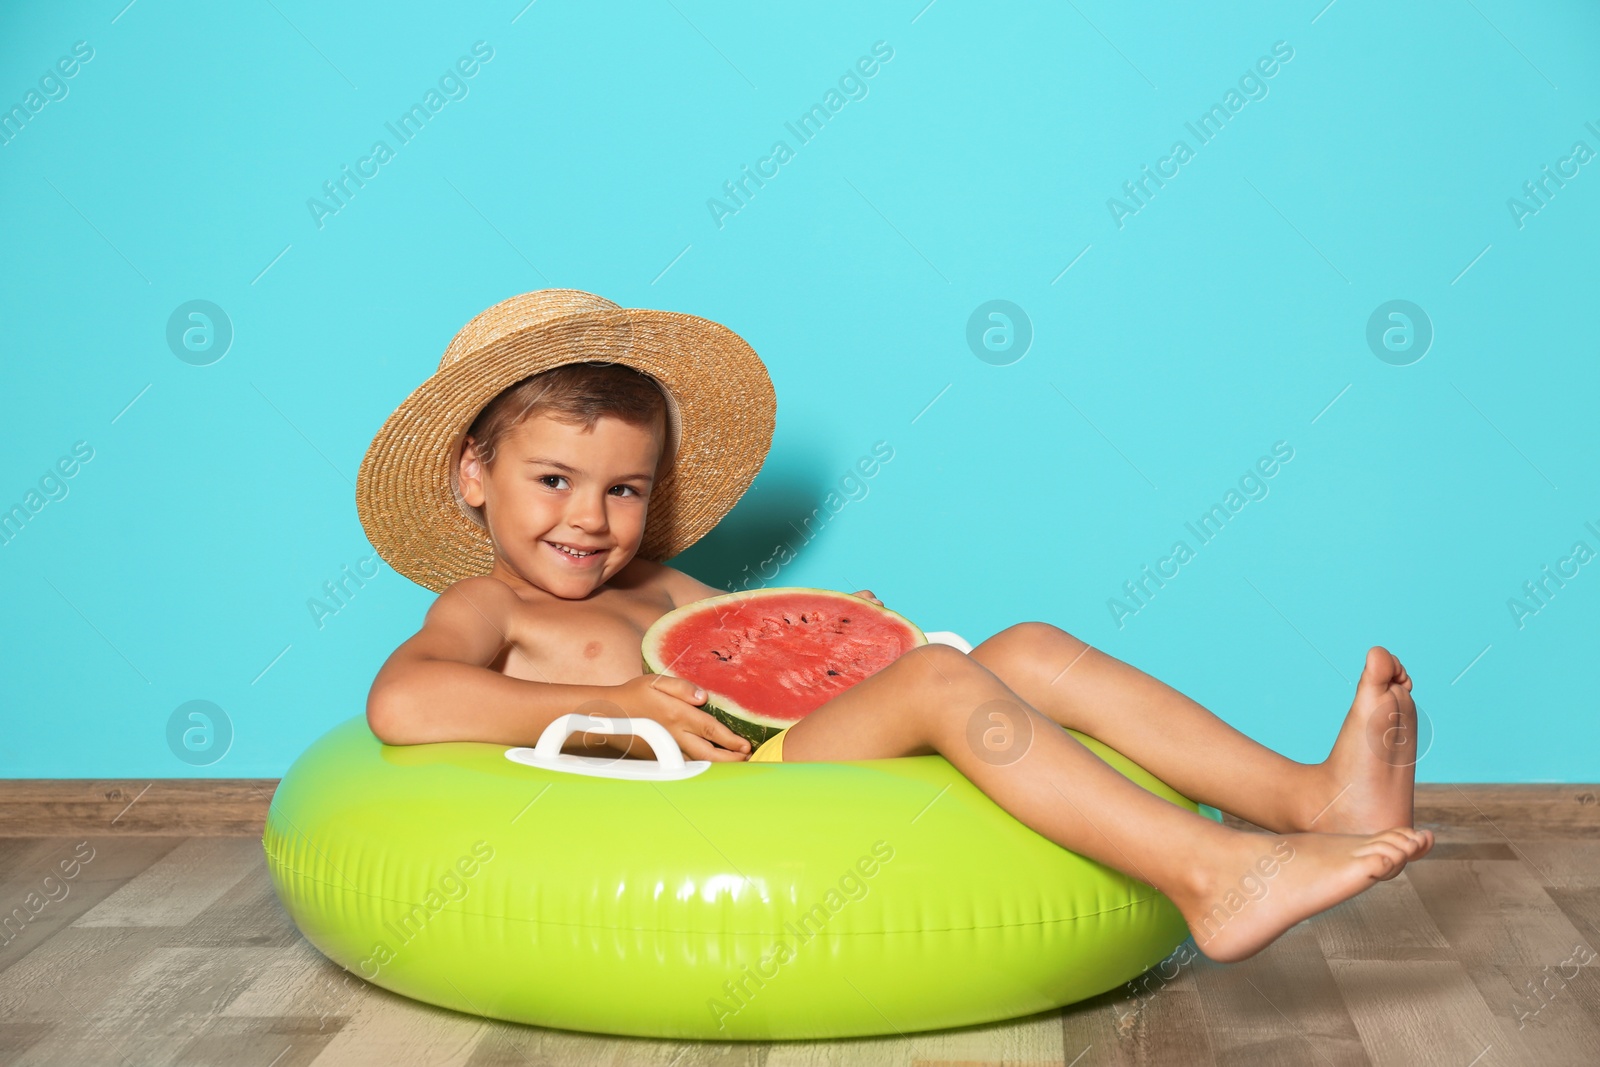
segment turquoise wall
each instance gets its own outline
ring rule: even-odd
[[[373,674],[434,598],[374,559],[355,514],[353,480],[368,440],[472,314],[514,293],[555,285],[724,321],[764,356],[781,400],[774,449],[753,492],[676,566],[723,586],[762,570],[779,584],[867,588],[929,629],[954,629],[975,642],[1017,620],[1047,619],[1187,691],[1241,729],[1301,761],[1325,756],[1371,643],[1402,655],[1433,733],[1422,780],[1595,781],[1600,600],[1595,238],[1600,229],[1600,12],[1590,3],[1194,5],[889,3],[780,5],[390,4],[361,13],[295,0],[240,5],[8,3],[1,14],[0,273],[0,508],[19,507],[0,547],[4,689],[0,776],[275,776],[328,725],[360,711]],[[805,538],[794,527],[836,487],[847,503]],[[365,571],[333,615],[310,607],[328,583]],[[416,103],[437,108],[407,141],[388,127]],[[208,301],[215,335],[182,337],[193,301]],[[815,104],[838,109],[804,142],[789,127]],[[348,167],[370,175],[337,203],[323,193]],[[723,190],[749,167],[770,176],[736,202]],[[871,479],[849,480],[875,446],[893,451]]]

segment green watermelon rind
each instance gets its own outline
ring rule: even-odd
[[[742,590],[710,597],[684,605],[663,615],[645,631],[642,642],[642,660],[645,674],[668,674],[656,653],[662,636],[676,623],[692,612],[703,611],[716,605],[785,595],[812,594],[838,598],[854,609],[863,609],[896,621],[907,628],[914,637],[913,647],[929,643],[923,631],[903,615],[856,596],[834,590],[806,587],[771,587],[752,590]],[[737,734],[758,746],[798,720],[776,719],[743,707],[730,697],[707,689],[707,699],[700,707]]]

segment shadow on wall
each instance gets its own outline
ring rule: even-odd
[[[777,474],[759,479],[722,521],[702,539],[667,563],[714,587],[734,591],[789,584],[784,575],[808,543],[820,533],[851,498],[823,478],[812,475]],[[865,484],[856,499],[865,496]]]

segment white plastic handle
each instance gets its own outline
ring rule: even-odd
[[[664,769],[680,771],[685,767],[685,761],[680,748],[665,727],[652,719],[631,717],[608,717],[579,713],[568,713],[551,722],[541,734],[534,751],[541,759],[552,760],[559,755],[568,738],[579,731],[612,735],[637,735],[649,745],[659,765]]]
[[[636,780],[676,780],[695,776],[709,768],[710,760],[685,760],[681,749],[666,728],[654,720],[636,717],[608,717],[571,712],[552,721],[541,734],[535,746],[508,749],[507,759],[524,765],[591,776]],[[619,736],[636,735],[647,743],[656,757],[654,761],[627,758],[621,755],[600,757],[561,752],[568,738],[581,731]]]

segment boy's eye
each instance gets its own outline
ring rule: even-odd
[[[539,476],[537,480],[548,487],[554,489],[560,488],[560,486],[552,485],[548,485],[551,480],[562,482],[566,481],[565,476],[550,474]],[[641,496],[640,492],[632,486],[626,485],[617,485],[612,489],[622,489],[635,496]]]

